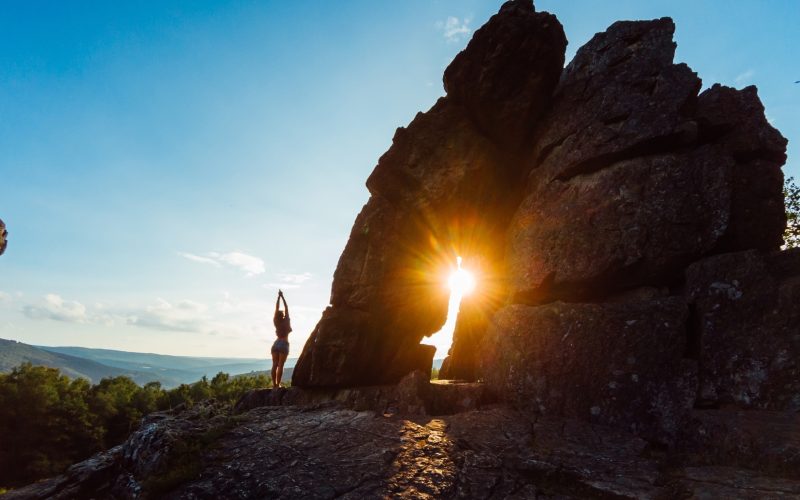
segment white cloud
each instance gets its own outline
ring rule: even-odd
[[[746,84],[750,82],[755,73],[753,69],[748,69],[748,70],[736,76],[734,80],[736,85],[741,86]]]
[[[178,252],[178,255],[187,259],[195,262],[206,263],[211,264],[217,267],[221,267],[220,263],[213,259],[208,257],[199,256],[191,253]]]
[[[35,304],[29,304],[23,307],[23,313],[28,317],[32,319],[49,319],[57,321],[76,323],[86,323],[89,319],[85,305],[76,301],[65,300],[59,295],[53,293],[45,295],[43,303]]]
[[[288,273],[279,273],[278,276],[281,281],[287,283],[297,284],[301,284],[311,279],[312,278],[312,274],[308,272],[296,274]]]
[[[10,294],[6,293],[7,292],[0,291],[0,301],[2,301],[6,300],[10,298]]]
[[[210,264],[222,268],[222,264],[233,267],[245,272],[248,277],[265,273],[265,263],[261,258],[238,251],[224,253],[210,252],[204,255],[200,255],[178,251],[178,255],[192,261],[202,263]]]
[[[158,298],[155,304],[138,310],[132,310],[125,313],[125,324],[164,331],[201,332],[207,331],[207,319],[204,313],[207,308],[202,304],[188,300],[181,300],[174,304],[162,298]]]
[[[235,251],[223,254],[211,253],[208,255],[234,267],[236,267],[248,273],[248,275],[255,275],[265,273],[265,265],[263,260],[258,257]]]
[[[300,288],[300,284],[296,284],[281,282],[273,282],[271,283],[267,283],[263,285],[262,284],[263,288],[274,289],[293,289]]]
[[[436,24],[437,29],[441,30],[448,43],[454,43],[459,41],[471,33],[471,29],[469,28],[470,18],[461,19],[450,15],[445,21],[438,21]]]

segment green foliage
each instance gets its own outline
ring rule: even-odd
[[[784,234],[785,247],[789,248],[795,248],[800,247],[800,187],[794,183],[794,178],[790,177],[785,180],[784,188],[785,206],[787,220],[787,224]]]
[[[439,371],[441,371],[437,368],[433,368],[431,372],[431,380],[438,380],[439,378]]]
[[[92,387],[85,379],[78,378],[71,380],[56,369],[24,363],[7,374],[0,374],[0,434],[2,441],[0,448],[0,488],[20,486],[64,471],[69,465],[86,458],[94,453],[121,443],[137,428],[143,416],[151,412],[192,405],[196,402],[211,398],[228,403],[233,403],[248,390],[271,385],[270,377],[262,374],[232,377],[220,372],[210,381],[205,377],[193,384],[183,384],[171,390],[164,390],[158,382],[151,382],[141,387],[127,377],[121,376],[104,379]]]

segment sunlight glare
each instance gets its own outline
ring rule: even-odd
[[[452,339],[458,314],[460,309],[461,302],[463,297],[470,294],[476,288],[476,280],[472,272],[466,270],[461,267],[462,258],[457,256],[457,269],[453,270],[447,280],[447,285],[450,290],[450,295],[447,319],[441,330],[429,337],[423,339],[421,343],[427,345],[432,345],[438,348],[433,359],[441,359],[445,357],[452,343]]]
[[[448,282],[449,287],[451,290],[452,294],[459,296],[464,296],[469,294],[475,289],[475,279],[472,273],[466,270],[461,267],[462,257],[457,257],[458,268],[450,275]]]

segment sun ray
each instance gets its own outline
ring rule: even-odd
[[[451,346],[453,336],[462,298],[472,293],[476,287],[476,279],[472,272],[461,267],[462,259],[459,255],[457,258],[457,267],[451,271],[446,280],[446,285],[450,291],[450,295],[447,318],[445,323],[439,331],[427,338],[423,339],[422,344],[431,345],[435,346],[437,350],[434,357],[437,359],[444,357]]]

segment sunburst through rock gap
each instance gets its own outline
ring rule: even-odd
[[[440,330],[427,338],[423,339],[422,344],[435,346],[437,350],[434,359],[440,359],[445,357],[452,343],[452,339],[461,302],[463,297],[470,294],[475,290],[476,284],[476,280],[474,274],[469,270],[462,268],[462,259],[459,255],[457,258],[457,267],[451,271],[445,282],[444,286],[448,287],[450,291],[447,320]]]

